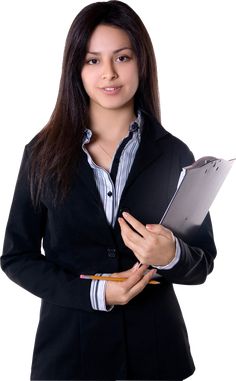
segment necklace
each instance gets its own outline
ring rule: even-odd
[[[100,145],[97,141],[98,146],[112,159],[113,157]]]

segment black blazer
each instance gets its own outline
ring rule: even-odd
[[[185,325],[172,283],[191,285],[203,283],[213,268],[213,263],[216,253],[209,214],[193,240],[184,242],[180,239],[181,257],[177,265],[169,270],[158,270],[164,277],[161,285],[149,285],[125,306],[115,306],[111,313],[92,310],[90,299],[90,280],[80,280],[79,273],[92,274],[102,272],[112,273],[128,269],[136,262],[135,256],[123,243],[118,222],[112,227],[108,224],[92,172],[84,152],[74,174],[72,188],[64,202],[55,209],[49,191],[47,197],[41,198],[41,207],[36,212],[32,207],[27,176],[27,165],[31,145],[31,141],[25,149],[7,225],[1,266],[11,280],[42,299],[39,323],[36,336],[32,363],[31,380],[53,380],[130,379],[149,380],[186,378],[194,372],[194,364],[192,359]],[[118,217],[123,209],[127,209],[144,224],[159,222],[176,188],[181,168],[193,162],[194,158],[186,145],[168,132],[153,118],[145,116],[144,127],[140,145],[121,197]],[[43,238],[44,256],[41,252],[41,242]]]

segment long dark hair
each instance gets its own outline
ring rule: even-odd
[[[48,122],[32,141],[32,145],[30,161],[30,185],[32,202],[35,206],[39,205],[41,196],[45,190],[47,181],[51,180],[54,185],[53,198],[54,204],[64,199],[71,185],[71,176],[78,160],[81,149],[83,133],[84,129],[89,127],[89,98],[85,91],[81,78],[81,72],[85,57],[88,41],[95,28],[100,24],[107,24],[122,28],[129,36],[133,48],[138,59],[139,71],[139,86],[134,98],[135,112],[140,109],[160,120],[160,110],[156,61],[151,39],[142,21],[130,6],[120,1],[108,1],[104,2],[96,2],[84,7],[74,20],[70,28],[66,39],[59,90],[55,107]]]

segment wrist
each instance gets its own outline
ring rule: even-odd
[[[175,236],[175,251],[174,255],[170,261],[165,265],[151,265],[154,267],[158,269],[160,269],[167,270],[172,268],[177,264],[180,259],[181,255],[181,248],[178,240]]]

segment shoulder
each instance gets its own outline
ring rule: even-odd
[[[43,156],[41,154],[42,149],[44,146],[45,142],[45,138],[43,134],[42,133],[43,130],[42,130],[39,132],[28,141],[25,145],[23,155],[23,161],[30,163],[35,162],[37,161],[39,156]]]
[[[40,137],[40,132],[38,133],[26,143],[25,148],[25,149],[28,153],[32,152],[35,146],[36,146],[39,141]]]
[[[193,153],[185,142],[171,133],[154,117],[149,115],[148,125],[151,126],[152,137],[160,144],[162,148],[169,156],[170,153],[173,159],[179,161],[179,163],[182,167],[193,163],[195,159]]]
[[[39,132],[38,134],[34,136],[31,140],[26,143],[23,149],[23,152],[21,160],[20,170],[20,174],[22,173],[26,173],[26,171],[29,171],[32,161],[34,150],[38,142],[38,138]]]
[[[178,162],[181,168],[182,167],[192,164],[195,160],[193,152],[191,150],[187,144],[182,140],[174,135],[164,128],[162,124],[156,120],[156,125],[162,132],[162,138],[160,141],[165,150],[168,155],[171,154],[171,156],[173,160]]]
[[[177,137],[170,133],[169,133],[167,137],[166,142],[168,146],[168,150],[171,154],[172,160],[178,164],[180,168],[190,165],[195,161],[194,155],[193,153],[186,143]]]
[[[186,143],[182,140],[170,133],[169,132],[169,137],[170,143],[172,147],[172,149],[176,154],[180,154],[184,156],[191,156],[191,158],[195,158],[194,157],[192,152]]]

